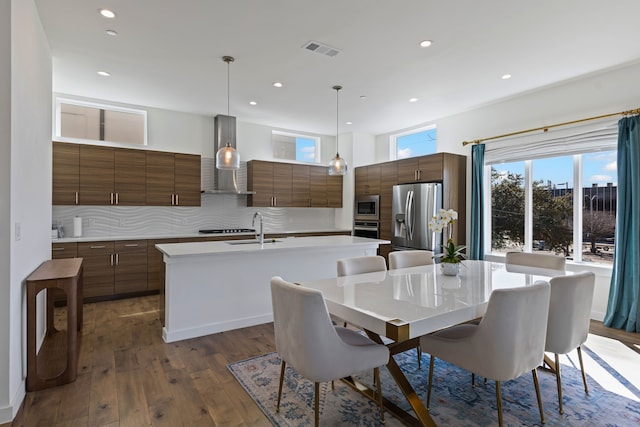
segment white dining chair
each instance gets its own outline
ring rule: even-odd
[[[387,364],[389,357],[389,350],[386,346],[376,343],[356,331],[333,325],[321,291],[302,287],[286,281],[276,276],[270,281],[272,300],[276,349],[282,360],[276,411],[279,411],[286,365],[290,365],[304,377],[314,382],[314,425],[319,426],[319,383],[338,379],[371,369],[374,371],[374,379],[377,389],[375,395],[379,406],[381,420],[384,424],[384,413],[382,403],[382,391],[379,373],[379,367]]]
[[[544,281],[538,281],[530,286],[495,290],[491,293],[485,315],[478,325],[470,324],[457,325],[420,338],[422,350],[430,354],[430,370],[428,380],[427,407],[429,410],[435,357],[440,358],[471,372],[495,381],[499,426],[503,425],[502,404],[500,382],[517,378],[528,371],[532,371],[541,420],[544,424],[544,416],[536,368],[542,363],[544,353],[550,293],[550,284]]]
[[[433,257],[433,252],[425,250],[404,250],[400,251],[393,251],[388,254],[389,264],[389,269],[392,270],[411,267],[434,264]],[[417,352],[417,357],[418,369],[421,369],[421,348],[419,344],[416,348]]]
[[[555,370],[557,385],[559,408],[559,413],[563,413],[561,374],[559,359],[559,354],[566,354],[576,349],[578,355],[585,392],[588,393],[588,387],[582,357],[581,346],[586,340],[588,336],[595,283],[595,273],[586,271],[572,275],[554,277],[550,280],[551,292],[545,350],[555,354]]]
[[[417,266],[434,264],[433,257],[433,252],[425,250],[404,250],[400,251],[393,251],[388,254],[389,264],[389,269],[391,270],[395,269],[413,267]]]
[[[565,270],[566,259],[564,257],[552,254],[540,253],[532,253],[526,252],[514,251],[512,252],[507,252],[505,264],[510,265],[516,265],[555,270]]]
[[[338,277],[341,277],[350,275],[361,274],[380,271],[386,271],[387,269],[385,258],[377,255],[373,255],[369,256],[362,256],[338,259],[337,264],[337,273]]]

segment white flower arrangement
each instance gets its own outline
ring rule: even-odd
[[[465,254],[461,252],[467,247],[463,245],[457,247],[452,238],[452,223],[458,219],[458,213],[452,209],[446,210],[441,208],[436,216],[435,216],[429,221],[428,226],[433,232],[439,233],[446,229],[447,231],[447,235],[446,244],[442,246],[444,251],[441,253],[434,256],[434,258],[440,258],[441,262],[455,264],[459,263],[466,258]]]
[[[440,209],[437,215],[430,220],[428,224],[429,229],[437,233],[441,232],[452,224],[458,219],[458,214],[455,210],[451,209],[447,210],[443,209]],[[449,234],[449,238],[451,237]]]

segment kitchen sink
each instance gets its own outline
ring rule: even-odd
[[[238,240],[226,241],[225,243],[229,244],[230,245],[234,245],[255,244],[260,244],[260,242],[254,239],[250,239],[252,240]],[[267,244],[281,242],[281,240],[275,239],[265,239],[263,244]]]

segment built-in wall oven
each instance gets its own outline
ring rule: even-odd
[[[371,238],[379,238],[379,195],[368,195],[366,196],[358,196],[355,201],[354,212],[354,226],[353,235],[355,236]]]

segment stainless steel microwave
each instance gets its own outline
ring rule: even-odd
[[[355,201],[354,212],[354,220],[361,220],[378,221],[380,212],[379,197],[378,195],[370,195],[366,196],[358,196]]]

